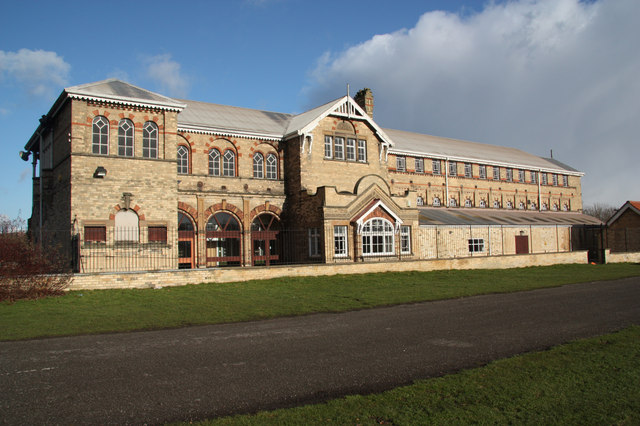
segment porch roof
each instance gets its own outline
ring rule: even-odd
[[[537,211],[501,210],[485,208],[439,208],[419,208],[419,226],[440,225],[486,225],[525,226],[536,225],[540,226],[559,225],[602,225],[601,221],[591,216],[579,213],[545,211],[541,212]]]

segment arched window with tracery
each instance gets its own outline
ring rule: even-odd
[[[264,176],[264,158],[262,154],[258,152],[254,154],[253,159],[253,177],[258,179],[262,179]]]
[[[143,131],[143,139],[142,143],[143,155],[144,158],[158,158],[158,127],[156,123],[151,121],[144,122]]]
[[[220,152],[216,149],[211,149],[208,156],[209,158],[209,164],[208,171],[209,175],[214,176],[220,176]]]
[[[236,176],[236,156],[234,151],[230,150],[225,150],[223,157],[223,176]]]
[[[207,252],[207,266],[241,266],[241,245],[242,235],[240,223],[234,216],[226,212],[219,212],[211,216],[206,226]]]
[[[362,240],[362,255],[367,256],[394,255],[395,250],[395,237],[393,225],[388,220],[381,218],[372,218],[363,225],[361,236]]]
[[[279,219],[275,215],[264,213],[257,216],[252,223],[251,228],[252,252],[252,261],[254,265],[264,265],[268,266],[279,261],[281,254],[280,233],[281,227]]]
[[[186,146],[182,145],[178,145],[177,152],[177,174],[189,174],[189,150]]]
[[[118,131],[118,155],[126,157],[133,157],[134,153],[134,125],[132,121],[128,119],[123,119],[119,122]]]
[[[266,166],[266,178],[272,180],[278,180],[278,160],[276,155],[272,153],[267,155]]]
[[[92,154],[107,155],[109,154],[109,122],[106,117],[102,116],[97,116],[93,119],[92,130]]]
[[[179,211],[178,214],[178,251],[179,263],[178,265],[180,269],[190,269],[195,267],[195,227],[191,218],[186,214]]]

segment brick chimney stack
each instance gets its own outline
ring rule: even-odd
[[[359,106],[369,115],[369,117],[373,119],[374,100],[372,92],[370,88],[365,88],[358,91],[355,96],[354,99]]]

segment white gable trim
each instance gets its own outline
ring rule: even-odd
[[[395,145],[388,136],[362,109],[350,96],[345,96],[338,99],[330,105],[320,114],[313,120],[297,132],[299,134],[297,135],[310,133],[319,123],[323,119],[330,115],[339,117],[364,121],[371,125],[382,142],[387,148]]]
[[[135,101],[128,99],[115,96],[110,96],[106,97],[100,96],[92,96],[84,94],[71,92],[66,91],[70,99],[75,99],[89,101],[110,103],[114,104],[138,107],[145,108],[166,110],[179,112],[186,108],[186,104],[175,104],[171,105],[160,102],[151,102]]]
[[[630,201],[627,201],[606,223],[608,227],[609,226],[617,220],[626,210],[630,209],[637,214],[640,215],[640,210],[639,210],[632,205]]]
[[[379,207],[383,209],[390,215],[394,218],[395,222],[395,228],[396,232],[398,231],[400,226],[403,222],[399,217],[380,200],[379,200],[368,209],[364,212],[356,222],[358,235],[360,234],[364,225],[366,218],[374,211]]]

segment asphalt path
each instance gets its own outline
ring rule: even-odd
[[[43,339],[14,342],[0,342],[0,422],[7,424],[141,424],[206,418],[321,401],[346,394],[376,392],[424,378],[485,364],[489,361],[525,352],[543,349],[575,339],[611,332],[640,322],[640,277],[613,281],[562,286],[558,288],[412,304],[335,314],[320,314],[255,322],[192,327],[169,330]]]

